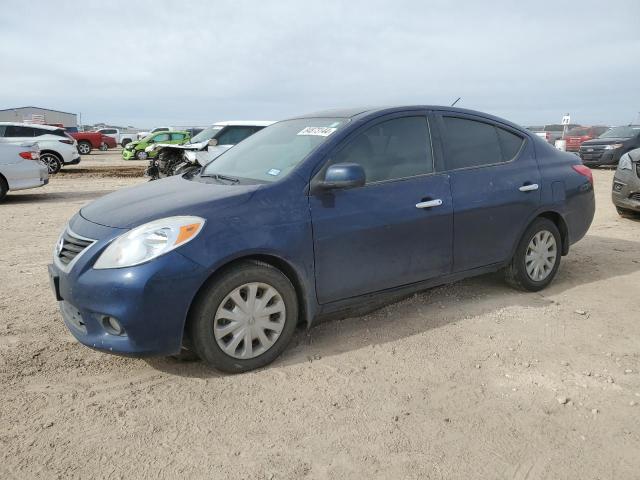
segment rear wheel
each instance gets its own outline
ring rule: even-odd
[[[557,227],[553,222],[545,218],[538,218],[529,226],[522,237],[510,264],[505,268],[505,278],[510,285],[521,290],[536,291],[543,289],[553,280],[559,267],[562,248],[561,237]]]
[[[86,155],[90,153],[92,149],[92,147],[90,143],[86,141],[82,141],[78,142],[78,150],[81,155]]]
[[[128,138],[126,138],[122,140],[121,145],[123,148],[127,146],[132,140]]]
[[[230,373],[238,373],[262,367],[274,361],[286,347],[294,333],[298,318],[297,298],[294,287],[284,274],[269,264],[256,261],[247,261],[238,264],[225,272],[206,287],[195,304],[190,317],[189,339],[199,357],[216,369]]]
[[[62,166],[62,162],[60,158],[56,154],[49,152],[44,152],[46,153],[41,153],[40,157],[40,161],[47,166],[48,172],[50,174],[56,174],[61,170]]]

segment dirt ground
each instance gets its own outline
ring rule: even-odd
[[[221,375],[198,363],[183,363],[169,359],[127,359],[92,351],[76,342],[65,329],[45,273],[58,235],[68,219],[87,202],[119,188],[141,182],[142,162],[124,162],[112,153],[95,152],[80,164],[52,178],[48,187],[8,195],[0,210],[0,479],[60,478],[365,479],[627,479],[640,478],[640,221],[619,218],[610,200],[611,170],[596,170],[597,213],[589,234],[564,257],[555,283],[541,293],[519,293],[506,286],[498,275],[483,276],[422,293],[366,316],[327,323],[298,333],[283,357],[264,370],[236,376]]]

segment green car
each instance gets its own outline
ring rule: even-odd
[[[190,139],[190,133],[186,131],[164,131],[160,132],[155,132],[140,140],[128,143],[121,153],[124,160],[138,159],[139,160],[145,160],[149,158],[154,158],[158,155],[158,150],[147,152],[144,150],[149,146],[156,143],[171,144],[182,144],[186,142]]]

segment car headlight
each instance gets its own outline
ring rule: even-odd
[[[624,154],[621,158],[618,165],[618,169],[621,170],[632,170],[632,163],[629,154]]]
[[[622,147],[623,145],[623,143],[617,143],[613,144],[607,145],[603,148],[606,150],[616,149]]]
[[[94,265],[94,269],[106,269],[128,267],[146,262],[171,251],[187,243],[196,237],[201,230],[205,222],[203,218],[192,216],[174,216],[153,221],[135,228],[115,239],[100,256]]]

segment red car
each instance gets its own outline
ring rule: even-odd
[[[90,153],[94,147],[103,150],[116,147],[116,142],[114,138],[110,136],[104,135],[98,132],[66,132],[72,137],[77,140],[78,144],[77,147],[80,154],[85,155]]]
[[[610,128],[606,126],[579,126],[569,130],[565,136],[566,144],[566,151],[578,152],[582,143],[588,140],[599,137]]]

